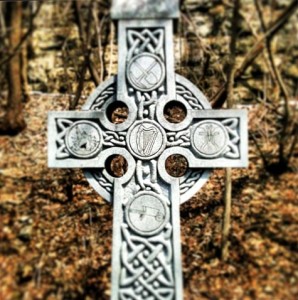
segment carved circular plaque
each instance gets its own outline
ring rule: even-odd
[[[166,145],[166,133],[159,124],[154,121],[149,120],[137,121],[133,126],[132,126],[128,132],[127,137],[127,144],[132,154],[137,157],[141,159],[146,160],[151,159],[157,156],[165,149]]]
[[[129,82],[132,86],[138,90],[143,91],[150,91],[155,89],[159,87],[163,81],[165,76],[165,70],[164,65],[160,58],[155,55],[148,53],[144,53],[136,56],[131,59],[128,64],[127,69],[127,77]]]
[[[127,222],[132,229],[136,232],[142,235],[152,235],[157,233],[163,229],[169,219],[169,211],[166,205],[164,200],[155,194],[151,192],[142,192],[137,194],[135,198],[131,199],[128,203],[125,210],[126,218]]]
[[[218,156],[225,150],[227,145],[228,139],[228,134],[225,128],[220,122],[216,121],[202,121],[194,127],[193,131],[192,142],[194,148],[202,157],[211,158]]]
[[[102,138],[101,131],[98,125],[92,122],[88,121],[77,121],[69,128],[66,134],[65,139],[65,143],[68,151],[73,155],[77,157],[84,158],[89,158],[95,156],[100,150],[102,142]]]

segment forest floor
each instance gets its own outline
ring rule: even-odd
[[[47,112],[51,110],[67,110],[68,97],[32,95],[25,109],[27,127],[22,133],[14,137],[0,136],[0,299],[109,299],[110,291],[112,220],[112,207],[99,196],[88,184],[81,170],[69,170],[47,169],[47,134],[46,130]],[[250,163],[248,169],[233,169],[233,191],[232,224],[230,239],[230,253],[227,262],[220,261],[221,232],[223,208],[224,170],[219,169],[213,172],[209,180],[196,196],[181,206],[181,227],[185,299],[298,299],[298,210],[297,187],[298,176],[294,169],[276,177],[271,176],[264,171],[261,161],[252,145],[249,153]],[[297,155],[293,158],[292,165],[297,165]]]

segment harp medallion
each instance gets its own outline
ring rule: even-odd
[[[148,120],[136,122],[134,126],[129,130],[127,137],[127,143],[134,156],[138,157],[138,158],[147,160],[155,157],[159,155],[164,149],[166,145],[166,134],[164,130],[161,126],[154,121]]]

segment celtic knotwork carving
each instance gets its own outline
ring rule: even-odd
[[[167,142],[167,146],[171,147],[174,146],[180,146],[185,147],[190,146],[190,131],[188,130],[182,130],[184,131],[176,132],[168,132],[167,135],[168,140]]]
[[[186,194],[185,193],[189,190],[190,190],[201,177],[204,172],[205,171],[201,170],[200,171],[192,169],[193,170],[188,170],[184,177],[181,181],[180,186],[180,195]]]
[[[104,140],[103,143],[105,146],[126,146],[126,143],[125,138],[127,133],[125,132],[124,132],[105,131],[103,133]]]
[[[113,188],[113,184],[106,178],[104,174],[103,169],[98,169],[97,171],[92,173],[92,175],[96,181],[97,181],[99,185],[109,193],[112,193]]]
[[[179,205],[186,201],[202,186],[209,176],[208,168],[238,166],[245,165],[245,153],[247,133],[245,124],[247,116],[234,110],[220,111],[213,111],[205,96],[192,84],[182,77],[174,74],[174,67],[172,43],[172,22],[166,19],[156,21],[151,20],[119,20],[119,74],[100,86],[91,94],[83,108],[84,112],[49,112],[49,167],[85,168],[86,178],[101,196],[113,204],[113,220],[112,299],[139,300],[180,300],[183,296],[179,215]],[[177,160],[176,155],[185,156],[190,169],[186,175],[176,178],[168,170],[168,161]],[[120,100],[128,109],[127,119],[122,123],[113,124],[110,114],[118,106]],[[115,155],[121,155],[127,166],[119,178],[109,165]],[[183,106],[183,114],[176,108],[168,114],[168,109],[177,102]],[[172,123],[171,114],[179,114],[185,118],[177,123]],[[240,130],[244,137],[240,143]],[[238,160],[240,151],[242,157]]]
[[[58,133],[56,139],[57,145],[56,158],[59,159],[64,159],[70,157],[70,154],[68,150],[67,149],[65,142],[65,136],[69,128],[73,123],[73,121],[66,119],[57,119],[57,120],[56,124]]]
[[[126,224],[122,224],[122,233],[123,239],[121,247],[121,264],[120,287],[120,299],[134,299],[138,300],[149,299],[163,300],[168,299],[173,299],[174,295],[174,276],[172,266],[173,252],[171,239],[172,233],[172,226],[168,223],[164,230],[157,235],[149,238],[144,238],[131,232]]]
[[[176,84],[176,93],[184,98],[189,103],[192,108],[198,110],[202,110],[203,108],[203,107],[198,99],[188,90],[182,85],[180,84]]]
[[[136,181],[139,186],[141,190],[153,191],[157,193],[157,194],[161,194],[162,192],[161,188],[157,181],[157,161],[155,160],[151,160],[148,162],[143,162],[142,160],[138,160],[137,162],[136,175]]]
[[[155,112],[156,108],[156,104],[158,99],[156,91],[152,91],[151,95],[148,93],[142,93],[139,91],[137,91],[136,94],[136,100],[138,107],[138,119],[148,118],[150,119],[154,119]]]
[[[224,154],[224,156],[229,158],[236,159],[240,157],[239,145],[240,137],[238,132],[239,124],[239,119],[237,118],[228,118],[230,119],[223,120],[222,123],[225,127],[226,128],[229,135],[229,142],[227,146],[227,150]]]
[[[92,110],[100,110],[103,105],[107,100],[109,98],[115,94],[116,88],[114,83],[107,88],[95,99],[90,108]]]
[[[145,29],[141,31],[134,30],[130,29],[132,30],[128,30],[127,35],[129,50],[127,56],[127,60],[131,60],[135,56],[140,54],[144,52],[148,52],[155,55],[159,56],[164,61],[164,29],[155,29],[151,30],[149,29]]]

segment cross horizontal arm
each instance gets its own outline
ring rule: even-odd
[[[167,157],[173,154],[179,154],[184,156],[188,161],[189,168],[206,168],[247,167],[248,163],[248,155],[247,150],[248,146],[247,123],[247,111],[243,110],[198,110],[191,112],[192,117],[189,121],[191,122],[189,129],[175,133],[176,132],[168,132],[168,145],[173,147],[167,148],[160,157],[158,165],[163,169]]]
[[[229,110],[213,110],[193,111],[192,115],[195,121],[195,125],[191,127],[191,148],[196,159],[192,159],[192,167],[206,168],[227,167],[248,167],[248,140],[247,117],[247,110],[241,110],[231,109]]]

